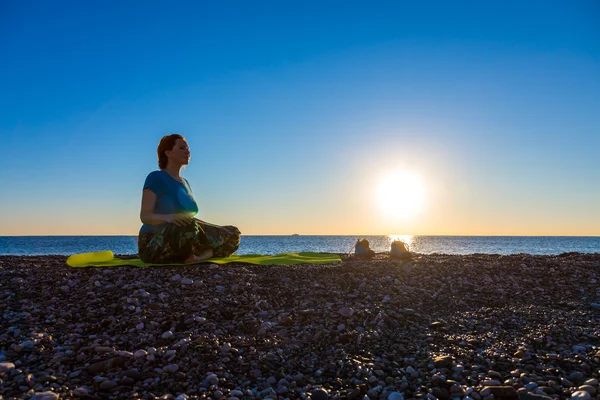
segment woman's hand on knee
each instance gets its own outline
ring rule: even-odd
[[[165,219],[167,223],[171,223],[178,226],[184,226],[193,222],[193,218],[191,216],[184,214],[168,214]]]

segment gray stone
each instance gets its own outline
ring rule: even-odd
[[[90,394],[87,388],[83,387],[78,387],[74,389],[73,394],[74,396],[79,397],[86,397]]]
[[[206,379],[210,386],[211,385],[218,385],[219,381],[217,376],[213,374],[214,375],[209,375]]]
[[[88,372],[94,375],[104,372],[106,372],[112,369],[117,368],[123,365],[126,360],[122,357],[116,357],[112,358],[92,364],[87,368]]]
[[[145,350],[141,349],[139,350],[137,350],[134,354],[134,358],[137,358],[135,359],[146,357],[148,353]]]
[[[311,392],[311,398],[314,400],[329,400],[329,395],[325,390],[321,389],[316,389],[312,391]]]
[[[445,325],[441,322],[440,322],[437,321],[430,324],[430,328],[433,329],[437,330],[443,328],[444,326]]]
[[[583,382],[585,378],[583,374],[581,372],[575,371],[569,375],[569,379],[574,382],[579,384]]]
[[[59,399],[59,395],[56,393],[50,391],[47,391],[43,392],[35,392],[33,396],[32,395],[31,400],[55,400]]]
[[[486,380],[480,383],[484,386],[494,387],[495,386],[501,386],[502,384],[500,381],[496,380]]]
[[[452,357],[448,356],[439,356],[441,357],[436,357],[434,360],[434,364],[436,368],[451,368],[453,363]]]
[[[560,379],[561,381],[562,386],[565,387],[569,388],[575,385],[569,380],[561,377]]]
[[[512,399],[516,400],[518,397],[517,391],[514,387],[510,386],[490,386],[486,388],[489,389],[491,393],[495,399]]]
[[[106,380],[101,383],[100,382],[99,388],[102,390],[110,391],[118,386],[117,383],[111,380]]]
[[[578,387],[578,391],[585,391],[589,393],[591,394],[589,395],[595,396],[597,392],[596,388],[594,386],[588,385],[583,385]]]
[[[436,387],[432,389],[432,391],[433,395],[438,399],[443,400],[448,400],[451,398],[449,392],[445,389],[444,389]]]
[[[530,382],[526,384],[525,387],[528,390],[532,390],[538,387],[537,383],[533,382]]]
[[[576,400],[592,400],[592,398],[591,394],[585,391],[576,391],[571,395],[571,399]]]
[[[276,390],[276,394],[281,395],[282,395],[288,392],[288,388],[285,386],[279,386]]]
[[[546,395],[537,394],[529,393],[524,393],[518,392],[519,400],[555,400],[554,398]]]
[[[177,364],[170,364],[164,367],[163,368],[163,372],[170,373],[174,373],[178,371],[179,367],[179,365]]]
[[[354,311],[352,308],[346,307],[342,307],[339,311],[340,315],[341,315],[346,318],[347,318],[351,317],[354,313]]]
[[[15,365],[13,363],[9,362],[0,362],[0,373],[4,373],[8,372],[13,369],[15,369]]]

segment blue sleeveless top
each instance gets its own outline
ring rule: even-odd
[[[170,214],[185,213],[191,216],[197,215],[198,210],[198,206],[194,197],[190,185],[184,177],[184,182],[180,182],[175,179],[164,170],[150,172],[146,179],[143,188],[151,190],[157,197],[154,213],[161,214]],[[139,233],[156,233],[162,229],[167,223],[157,225],[143,224]]]

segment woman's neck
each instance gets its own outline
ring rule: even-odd
[[[181,167],[183,166],[177,165],[167,165],[167,166],[164,170],[175,179],[179,181],[183,181],[183,180],[180,175]]]

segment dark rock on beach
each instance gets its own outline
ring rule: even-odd
[[[201,264],[176,267],[68,268],[63,256],[0,257],[0,398],[30,399],[85,398],[98,399],[241,399],[246,398],[381,399],[403,400],[416,399],[513,400],[600,399],[600,254],[567,253],[555,256],[415,254],[410,261],[395,261],[380,253],[370,261],[343,256],[343,263],[330,265],[282,265],[270,266]]]

